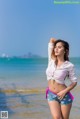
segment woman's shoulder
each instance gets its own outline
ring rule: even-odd
[[[49,61],[49,62],[53,62],[54,64],[55,61],[52,57]]]
[[[66,61],[66,66],[67,64],[68,68],[73,68],[74,66],[74,64],[70,61]]]

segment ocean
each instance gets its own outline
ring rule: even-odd
[[[8,83],[5,85],[12,85],[10,84],[14,83],[18,86],[21,86],[22,84],[26,86],[26,88],[29,87],[31,88],[32,86],[35,87],[37,83],[36,82],[40,83],[45,81],[46,76],[45,72],[47,65],[47,59],[45,58],[36,59],[32,58],[34,59],[30,58],[32,59],[15,58],[0,58],[0,81],[3,83],[1,84],[6,83]]]
[[[8,111],[9,119],[26,119],[40,119],[51,119],[50,113],[49,110],[45,97],[45,88],[47,87],[46,72],[46,71],[48,60],[47,58],[32,58],[28,59],[24,58],[0,58],[0,111]],[[70,60],[75,66],[76,75],[78,79],[78,86],[80,85],[80,57],[76,57],[74,58],[70,58]],[[71,119],[73,119],[75,118],[75,114],[73,114],[76,110],[79,115],[79,119],[80,118],[80,114],[78,113],[80,108],[79,105],[79,100],[75,100],[75,104],[73,105],[73,109],[71,115]],[[77,90],[79,92],[80,89],[78,88],[77,87],[76,91],[73,91],[73,95],[74,94],[77,96],[79,96],[79,94],[77,94]],[[78,117],[76,118],[78,119]]]

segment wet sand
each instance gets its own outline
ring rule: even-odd
[[[8,116],[9,114],[9,119],[52,119],[49,108],[47,102],[47,100],[45,98],[45,88],[47,87],[41,88],[43,87],[39,88],[38,87],[32,88],[21,88],[15,85],[14,88],[7,87],[3,88],[0,88],[0,111],[7,111],[9,112]],[[75,100],[74,100],[70,115],[70,119],[80,119],[80,98],[79,100],[80,94],[80,86],[76,86],[72,91],[73,95],[75,96]]]

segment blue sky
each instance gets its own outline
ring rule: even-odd
[[[4,53],[10,55],[8,56],[17,55],[23,55],[29,53],[27,52],[32,52],[33,54],[37,54],[43,56],[43,57],[47,57],[47,45],[50,38],[50,37],[54,37],[58,39],[60,38],[61,39],[68,41],[70,45],[70,55],[71,57],[80,56],[80,51],[79,53],[80,47],[80,5],[56,5],[53,2],[53,0],[0,0],[0,55],[2,55]]]

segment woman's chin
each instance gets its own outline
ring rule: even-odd
[[[55,56],[59,56],[59,54],[57,53],[55,53]]]

